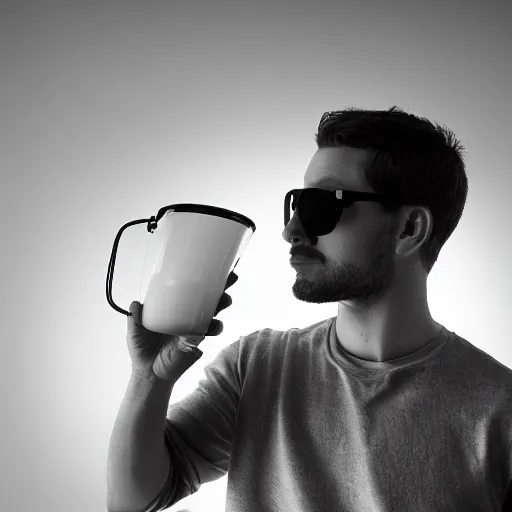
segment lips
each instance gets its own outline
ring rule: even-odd
[[[290,259],[290,263],[318,263],[318,260],[316,259],[306,257],[302,256],[292,256]]]

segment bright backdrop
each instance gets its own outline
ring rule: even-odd
[[[392,104],[450,127],[466,146],[469,193],[464,215],[429,277],[429,304],[434,318],[511,368],[510,323],[512,278],[510,268],[511,172],[511,6],[503,1],[270,1],[24,1],[3,1],[0,26],[2,197],[2,363],[2,509],[14,512],[89,512],[106,510],[106,467],[109,438],[131,372],[126,343],[126,317],[114,311],[105,300],[105,278],[115,234],[124,223],[153,215],[165,204],[191,202],[215,205],[240,212],[255,221],[257,230],[237,268],[239,281],[230,291],[234,304],[219,316],[225,326],[223,334],[200,345],[205,355],[179,381],[170,401],[177,401],[195,388],[206,366],[223,347],[258,329],[302,327],[336,315],[336,304],[318,305],[298,302],[290,291],[296,273],[288,264],[290,246],[282,238],[284,193],[302,185],[304,171],[316,147],[313,137],[323,112],[352,106],[388,109]],[[113,298],[126,309],[138,296],[143,257],[149,235],[142,224],[126,231],[120,244]],[[205,486],[170,510],[223,511],[227,477]]]

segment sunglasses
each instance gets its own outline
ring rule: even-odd
[[[297,209],[300,221],[306,233],[310,239],[331,233],[335,228],[340,219],[344,209],[349,207],[356,201],[373,201],[400,205],[405,203],[400,199],[373,193],[350,191],[340,189],[331,191],[317,188],[292,189],[285,195],[284,212],[284,222],[286,226]]]

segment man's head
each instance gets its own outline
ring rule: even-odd
[[[461,216],[467,193],[467,181],[462,160],[457,149],[450,146],[451,139],[447,142],[443,133],[425,121],[391,109],[387,112],[361,111],[346,111],[323,115],[316,138],[318,148],[305,171],[303,188],[337,189],[375,193],[385,196],[398,196],[404,199],[401,205],[392,205],[369,201],[356,201],[344,210],[338,223],[331,233],[318,237],[316,245],[308,239],[296,211],[283,232],[283,238],[292,244],[291,254],[318,258],[318,264],[300,267],[294,287],[294,295],[300,300],[319,303],[354,300],[367,304],[377,301],[389,292],[390,288],[407,282],[409,287],[425,282],[442,246],[455,228]],[[407,203],[407,197],[416,199]]]

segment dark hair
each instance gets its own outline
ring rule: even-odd
[[[367,110],[352,108],[340,111],[329,111],[322,115],[315,138],[318,148],[345,146],[368,150],[370,157],[364,170],[366,179],[376,194],[394,197],[395,201],[380,203],[388,220],[394,217],[401,207],[397,200],[401,200],[408,204],[425,206],[430,209],[433,219],[433,229],[430,237],[420,248],[421,260],[428,274],[437,260],[440,250],[457,226],[465,206],[468,190],[468,184],[462,152],[466,150],[449,129],[432,123],[425,118],[419,118],[395,106],[387,110]]]

